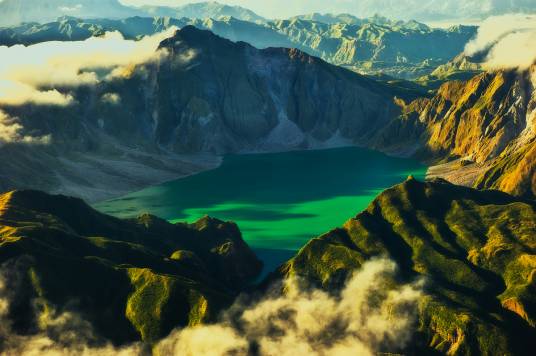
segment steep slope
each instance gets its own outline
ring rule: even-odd
[[[482,63],[474,58],[468,57],[465,53],[461,53],[453,59],[444,64],[440,65],[429,74],[421,77],[417,79],[417,83],[418,83],[431,89],[436,90],[443,84],[448,81],[459,80],[468,80],[480,73],[484,71]]]
[[[122,18],[131,16],[142,15],[138,10],[123,5],[117,0],[43,0],[39,1],[29,0],[3,0],[0,4],[0,12],[2,15],[0,18],[0,26],[7,26],[16,25],[25,22],[47,22],[52,21],[59,17],[64,15],[73,16],[84,18]]]
[[[402,78],[415,78],[433,71],[435,67],[450,60],[463,50],[464,46],[476,33],[476,27],[464,26],[455,26],[448,29],[432,29],[425,25],[414,22],[402,22],[390,21],[381,17],[373,17],[355,25],[343,23],[329,24],[298,19],[277,21],[272,25],[277,31],[286,35],[297,47],[337,65],[342,65],[352,67],[358,71],[366,73],[382,73]]]
[[[452,185],[442,181],[422,183],[410,178],[406,182],[385,191],[366,210],[347,222],[344,226],[312,240],[291,260],[279,269],[279,274],[286,276],[299,276],[332,291],[340,287],[349,275],[366,261],[377,256],[388,256],[396,261],[400,268],[401,281],[424,277],[426,297],[420,301],[418,331],[410,353],[430,353],[434,351],[451,355],[497,354],[508,355],[524,355],[534,347],[536,315],[536,285],[534,277],[536,272],[536,207],[533,202],[523,200],[495,191],[479,191]]]
[[[434,176],[441,176],[454,182],[484,188],[496,188],[511,193],[532,197],[536,196],[534,150],[536,139],[535,119],[536,115],[536,66],[521,72],[514,70],[504,70],[480,74],[465,82],[454,81],[444,84],[432,99],[420,99],[407,105],[402,104],[404,113],[392,122],[378,137],[375,146],[390,150],[395,150],[410,146],[416,151],[416,155],[422,158],[437,158],[449,161],[455,159],[459,160],[436,168],[431,171]]]
[[[21,333],[31,333],[31,326],[35,323],[32,306],[37,299],[43,309],[41,317],[54,317],[54,313],[74,311],[92,323],[99,335],[118,343],[136,340],[153,341],[168,334],[174,327],[192,325],[213,320],[219,311],[230,303],[236,294],[260,272],[261,264],[243,240],[236,225],[205,217],[192,225],[182,224],[173,225],[148,214],[132,220],[121,220],[98,213],[80,200],[61,196],[51,196],[37,191],[15,191],[0,196],[0,263],[3,273],[10,273],[10,277],[5,281],[12,290],[9,315],[15,329]]]
[[[7,158],[0,168],[2,189],[36,188],[95,199],[107,194],[117,194],[116,188],[131,189],[156,179],[170,179],[178,171],[193,173],[205,164],[183,154],[207,153],[214,155],[252,151],[264,152],[302,148],[329,147],[361,143],[398,114],[399,108],[392,102],[395,95],[409,100],[415,97],[411,92],[384,85],[352,72],[332,65],[294,49],[274,48],[259,50],[245,43],[235,43],[188,25],[161,44],[161,51],[167,54],[161,60],[126,69],[111,79],[94,86],[55,88],[75,99],[68,107],[2,106],[2,110],[21,125],[20,136],[50,137],[49,144],[34,146],[19,142],[5,144],[0,150]],[[212,167],[217,160],[213,159],[205,166]],[[115,100],[107,100],[111,95]]]

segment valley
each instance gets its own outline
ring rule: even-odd
[[[170,221],[195,221],[207,215],[226,221],[234,221],[240,227],[245,241],[255,250],[260,249],[268,259],[264,261],[272,270],[286,260],[271,258],[267,251],[283,250],[280,254],[288,256],[302,247],[310,238],[344,222],[350,216],[366,208],[379,192],[406,179],[409,174],[424,180],[426,167],[413,160],[388,157],[380,153],[358,148],[340,148],[327,150],[301,151],[287,153],[226,156],[220,168],[142,190],[120,198],[98,203],[93,206],[104,213],[123,218],[135,217],[143,213],[150,213]]]
[[[325,2],[239,2],[246,7],[224,2],[164,3],[133,0],[0,0],[0,355],[210,356],[485,355],[524,356],[536,348],[536,8],[531,0],[464,1],[460,0]],[[434,28],[433,22],[453,23],[450,27]]]

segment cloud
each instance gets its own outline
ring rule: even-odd
[[[485,60],[484,66],[489,69],[512,68],[526,69],[536,61],[536,15],[510,14],[507,15],[491,17],[485,20],[481,25],[478,31],[476,38],[467,44],[465,50],[465,55],[472,56],[479,53],[487,53]]]
[[[69,312],[58,313],[55,309],[44,300],[40,298],[34,299],[33,306],[37,319],[36,332],[30,335],[19,335],[12,330],[11,320],[8,316],[10,305],[20,297],[19,293],[24,293],[26,276],[33,260],[28,256],[23,256],[0,265],[0,354],[5,355],[32,356],[87,355],[85,356],[100,355],[109,356],[116,355],[142,355],[140,344],[134,344],[124,348],[117,348],[105,342],[98,346],[88,346],[92,344],[98,344],[101,340],[94,333],[90,324],[75,313]]]
[[[0,111],[0,147],[7,143],[41,144],[49,144],[51,140],[50,135],[40,136],[36,136],[26,135],[23,133],[24,129],[22,125],[19,122],[18,118],[11,118],[8,114],[1,110]]]
[[[415,320],[418,300],[422,295],[422,283],[418,282],[400,287],[392,287],[396,272],[396,266],[392,261],[385,259],[376,259],[364,264],[361,270],[350,279],[339,296],[334,296],[321,290],[304,288],[303,283],[293,279],[285,281],[286,294],[282,296],[267,297],[254,305],[246,307],[239,305],[233,308],[220,324],[178,330],[156,346],[163,354],[200,355],[212,350],[214,356],[228,352],[236,354],[247,354],[247,350],[252,347],[257,348],[260,355],[276,355],[281,356],[302,355],[374,355],[380,352],[398,352],[410,341]]]
[[[82,85],[94,85],[106,79],[111,79],[106,75],[119,68],[133,66],[159,59],[163,54],[157,48],[161,41],[175,33],[176,27],[152,36],[147,36],[138,41],[125,40],[119,32],[110,32],[101,37],[93,37],[83,41],[53,42],[45,42],[26,47],[21,45],[10,47],[0,46],[0,105],[22,105],[26,103],[32,103],[40,105],[56,105],[65,106],[73,103],[73,97],[67,92],[60,92],[65,89]]]
[[[394,262],[386,259],[376,259],[366,263],[349,280],[339,295],[333,295],[317,289],[308,288],[304,282],[292,278],[284,282],[286,294],[270,292],[259,301],[248,303],[238,302],[226,312],[218,324],[187,328],[173,332],[153,348],[154,354],[194,356],[198,355],[217,356],[225,354],[246,355],[253,350],[261,356],[322,355],[375,355],[380,352],[399,352],[410,342],[416,322],[418,300],[423,296],[421,281],[399,286],[395,285],[396,269]],[[0,278],[0,326],[0,346],[4,342],[4,352],[20,355],[66,355],[70,354],[91,355],[121,354],[126,355],[140,355],[144,345],[137,343],[119,349],[108,344],[98,347],[88,346],[97,339],[88,323],[73,313],[69,312],[59,314],[38,306],[41,300],[35,302],[40,332],[32,336],[18,336],[10,330],[7,315],[9,304],[14,296],[11,288],[6,287],[4,278]],[[3,265],[1,271],[14,270]]]
[[[104,103],[112,105],[119,105],[121,102],[121,98],[119,94],[115,93],[105,93],[103,96],[102,94],[101,101]]]

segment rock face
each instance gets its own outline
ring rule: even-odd
[[[445,83],[432,98],[416,99],[419,92],[404,84],[384,84],[312,57],[296,49],[274,48],[258,49],[243,42],[233,42],[192,26],[187,26],[160,44],[161,60],[126,69],[96,86],[55,88],[75,99],[68,108],[38,107],[27,105],[0,108],[9,118],[17,118],[21,137],[50,137],[52,144],[36,149],[20,143],[8,144],[0,148],[0,154],[11,157],[0,168],[0,190],[33,188],[79,196],[92,200],[102,199],[150,184],[157,183],[216,166],[218,159],[196,158],[192,154],[216,155],[247,152],[266,152],[351,145],[361,145],[400,155],[412,156],[435,163],[458,160],[431,170],[431,175],[445,178],[453,182],[480,188],[494,188],[518,195],[534,196],[534,151],[535,67],[521,73],[507,70],[480,74],[465,82],[453,81]],[[103,23],[92,30],[123,26],[125,33],[144,22],[146,33],[170,26],[171,20],[147,23],[140,19]],[[71,19],[64,19],[66,27],[87,28],[83,24]],[[211,20],[201,23],[225,31],[229,29]]]
[[[119,183],[123,188],[159,182],[215,165],[214,159],[206,164],[185,154],[209,154],[213,155],[251,151],[259,152],[357,144],[390,121],[400,110],[393,100],[395,96],[409,97],[407,93],[330,64],[294,49],[273,48],[260,50],[242,42],[236,43],[188,25],[160,45],[160,49],[165,55],[162,60],[131,68],[96,86],[56,88],[75,99],[69,107],[5,106],[1,108],[9,117],[18,118],[22,136],[50,137],[50,144],[37,147],[14,143],[0,147],[0,153],[11,156],[0,169],[1,189],[40,189],[90,198],[104,198],[103,192],[113,192]]]
[[[370,74],[385,74],[399,78],[414,79],[432,72],[438,65],[446,63],[463,51],[464,46],[476,33],[476,27],[470,26],[456,26],[446,29],[433,29],[423,24],[414,21],[406,22],[397,22],[378,17],[363,20],[359,23],[335,23],[329,24],[302,19],[280,20],[269,24],[279,32],[287,36],[296,47],[336,65],[348,66],[359,72]]]
[[[519,199],[499,192],[475,190],[452,185],[443,181],[422,183],[410,178],[406,182],[385,191],[363,212],[346,222],[344,226],[312,240],[291,260],[279,269],[280,276],[301,276],[316,285],[329,290],[338,289],[349,275],[366,261],[376,256],[388,256],[398,263],[403,280],[425,277],[427,297],[421,301],[419,311],[419,333],[415,336],[413,352],[468,355],[487,354],[522,355],[534,347],[534,339],[536,316],[535,270],[536,262],[536,207],[533,202]]]
[[[457,158],[461,159],[460,164],[446,171],[460,175],[471,170],[476,172],[466,184],[481,188],[494,188],[518,195],[532,197],[536,196],[535,162],[536,126],[536,66],[521,72],[514,70],[504,70],[480,74],[465,82],[454,81],[444,84],[433,98],[416,100],[408,105],[403,104],[403,114],[392,122],[380,135],[376,145],[394,149],[402,147],[401,141],[411,145],[418,141],[417,155],[421,157]],[[438,174],[443,177],[457,179],[448,175]]]
[[[168,334],[174,327],[192,325],[212,320],[222,308],[228,306],[238,292],[257,276],[261,268],[261,263],[243,240],[236,225],[206,217],[193,224],[171,224],[150,215],[144,215],[132,220],[120,220],[97,212],[80,200],[63,196],[53,196],[35,191],[14,191],[0,196],[0,263],[3,273],[12,273],[6,283],[19,284],[13,291],[8,315],[19,332],[26,333],[33,324],[32,304],[37,298],[46,309],[61,313],[69,310],[70,306],[85,319],[89,320],[100,335],[117,343],[136,340],[153,341]]]

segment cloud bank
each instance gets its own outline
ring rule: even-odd
[[[41,43],[26,47],[21,45],[10,47],[0,46],[0,105],[12,105],[16,106],[31,103],[39,105],[46,105],[67,106],[73,103],[73,97],[63,89],[83,85],[94,85],[121,73],[121,68],[137,65],[158,59],[163,53],[156,51],[161,41],[171,36],[178,29],[170,29],[152,36],[148,36],[138,41],[126,40],[119,32],[110,32],[101,37],[94,37],[84,41],[62,42],[53,41]]]
[[[153,352],[158,355],[245,355],[251,354],[284,356],[289,355],[374,355],[380,352],[396,352],[402,350],[411,339],[416,320],[418,299],[422,297],[423,282],[419,282],[398,286],[393,283],[396,273],[396,266],[391,260],[377,259],[366,263],[348,282],[340,294],[335,296],[319,290],[306,288],[296,280],[285,280],[286,295],[277,294],[269,295],[252,304],[237,303],[224,315],[218,324],[176,330],[154,347]],[[95,338],[88,324],[71,312],[52,316],[39,314],[40,332],[32,336],[17,336],[10,330],[7,315],[10,298],[4,279],[0,279],[0,326],[0,346],[3,340],[12,340],[3,346],[6,354],[29,355],[116,355],[142,355],[143,345],[137,344],[118,349],[106,344],[100,347],[88,347]]]
[[[465,49],[465,55],[472,56],[482,52],[487,53],[484,65],[487,69],[514,68],[525,69],[532,65],[536,60],[536,15],[511,14],[507,15],[491,17],[485,20],[481,25],[475,39],[468,43]]]

